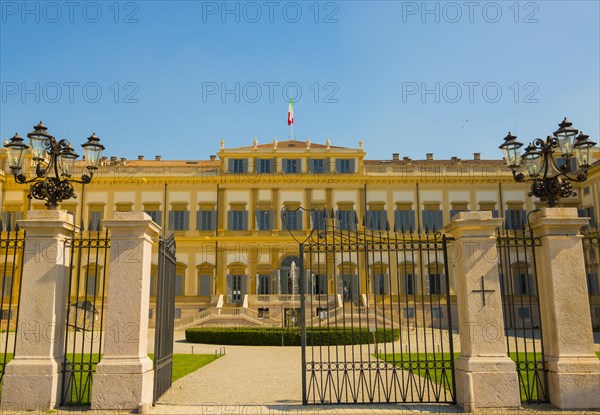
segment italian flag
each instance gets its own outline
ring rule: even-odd
[[[292,125],[294,122],[294,121],[293,102],[291,98],[290,100],[288,112],[288,125]]]

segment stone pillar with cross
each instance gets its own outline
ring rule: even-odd
[[[458,319],[460,326],[460,356],[455,362],[457,403],[469,412],[485,408],[520,408],[520,394],[518,377],[515,364],[507,355],[504,332],[495,232],[503,224],[503,219],[494,219],[491,212],[459,212],[444,230],[455,238],[455,266]]]

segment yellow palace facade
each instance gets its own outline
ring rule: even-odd
[[[442,229],[456,212],[470,210],[492,211],[495,217],[505,217],[509,228],[520,228],[526,220],[526,213],[540,206],[528,194],[528,185],[516,183],[502,160],[482,160],[477,152],[469,159],[436,160],[433,154],[427,154],[425,159],[415,160],[393,153],[387,160],[368,160],[361,141],[353,148],[334,146],[328,140],[323,143],[293,140],[260,144],[256,140],[247,147],[227,148],[222,140],[218,153],[204,160],[177,161],[139,157],[135,160],[105,158],[91,184],[76,187],[77,198],[62,203],[61,208],[71,212],[85,232],[101,229],[102,219],[111,218],[114,211],[145,211],[162,227],[165,235],[175,233],[177,247],[176,318],[181,325],[207,322],[209,314],[216,325],[221,317],[235,315],[242,324],[278,324],[286,308],[295,307],[294,284],[289,278],[293,261],[298,262],[298,241],[306,238],[315,222],[315,214],[298,208],[332,211],[349,226],[357,222],[361,228],[364,215],[373,218],[368,226],[385,226],[385,222],[398,229]],[[16,221],[32,209],[45,209],[43,202],[27,199],[28,187],[15,183],[2,152],[1,199],[3,231],[15,230]],[[590,178],[577,189],[578,196],[562,204],[579,208],[584,216],[597,217],[600,198],[599,169],[597,165],[590,169]],[[330,310],[337,307],[346,287],[316,275],[310,282],[312,293],[324,296]],[[398,287],[366,281],[360,286],[372,293],[400,292],[404,294],[436,290],[435,283],[422,283],[415,279]],[[597,260],[588,280],[592,303],[592,318],[596,326],[600,324]],[[421,270],[414,269],[418,264],[401,264],[412,268],[410,272],[435,276],[443,272],[443,264],[436,262]],[[348,261],[339,264],[342,275],[363,275],[356,264]],[[453,267],[448,266],[451,300],[454,283]],[[383,275],[391,264],[381,262],[376,273]],[[526,278],[530,264],[510,264],[522,270]],[[92,286],[94,275],[101,264],[87,270]]]

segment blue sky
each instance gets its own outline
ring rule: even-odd
[[[294,135],[297,139],[323,143],[328,136],[334,145],[355,146],[362,138],[368,158],[390,158],[393,151],[417,159],[432,151],[436,158],[471,158],[473,152],[481,152],[484,158],[500,158],[497,147],[510,129],[524,142],[550,134],[565,115],[594,140],[600,140],[600,10],[598,1],[501,1],[497,2],[327,1],[218,2],[184,1],[74,1],[69,7],[62,2],[14,1],[0,0],[0,136],[3,140],[18,132],[24,137],[41,118],[54,136],[71,140],[77,149],[94,130],[107,148],[105,155],[131,158],[159,154],[168,159],[204,159],[218,151],[221,138],[228,147],[250,145],[255,135],[261,143],[288,138],[287,111],[289,97],[296,98]]]

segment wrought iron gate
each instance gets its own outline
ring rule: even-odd
[[[0,312],[0,385],[2,381],[6,364],[11,360],[14,355],[16,343],[16,329],[18,321],[18,312],[20,301],[20,293],[24,247],[24,234],[17,230],[9,232],[0,232],[0,296],[1,305]]]
[[[308,239],[300,244],[300,260],[299,297],[302,344],[302,387],[304,404],[410,402],[455,403],[454,358],[451,309],[448,278],[447,237],[435,232],[404,232],[400,229],[390,230],[386,222],[364,221],[362,227],[342,214],[312,211],[314,229]]]
[[[545,361],[539,303],[537,272],[535,260],[535,248],[541,245],[541,240],[535,237],[525,227],[515,230],[497,229],[498,260],[505,332],[508,355],[516,364],[519,380],[522,402],[548,402],[547,385]]]
[[[157,283],[156,308],[155,342],[154,347],[154,402],[171,387],[172,379],[173,346],[174,332],[175,292],[176,266],[176,248],[174,235],[169,236],[166,240],[161,237],[159,241]]]
[[[93,375],[102,355],[104,327],[104,314],[106,299],[106,279],[110,242],[108,230],[75,233],[65,245],[64,252],[70,250],[71,258],[68,290],[69,298],[67,313],[64,351],[62,391],[61,404],[80,405],[86,405],[90,403],[91,399]]]

